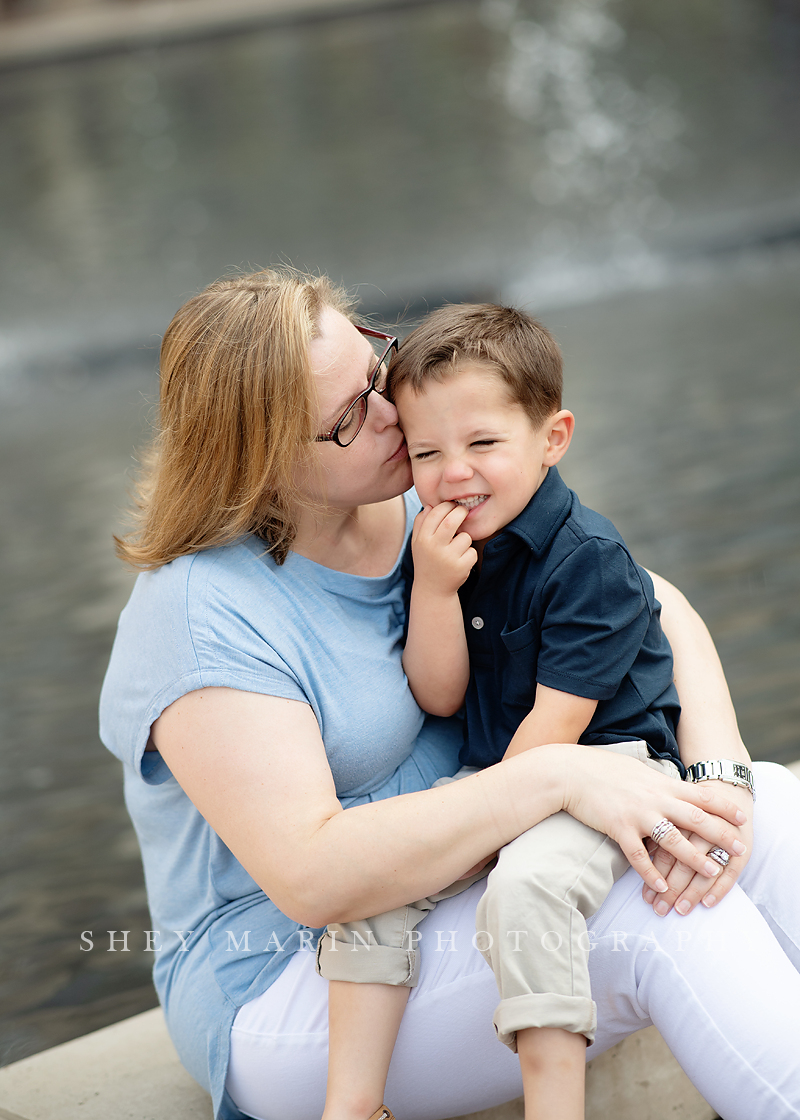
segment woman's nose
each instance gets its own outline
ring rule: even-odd
[[[372,419],[376,430],[380,431],[388,427],[397,426],[399,422],[397,408],[385,397],[380,393],[374,392],[369,395],[369,415]]]

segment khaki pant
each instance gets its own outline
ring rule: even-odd
[[[420,932],[416,928],[441,900],[457,894],[488,874],[487,886],[476,913],[476,944],[494,972],[501,998],[493,1019],[499,1040],[516,1051],[516,1031],[529,1027],[559,1027],[594,1039],[597,1015],[589,984],[587,919],[598,910],[614,883],[630,866],[620,848],[609,837],[595,831],[562,811],[537,824],[501,850],[496,862],[470,878],[453,883],[442,892],[369,919],[329,926],[318,942],[317,971],[328,980],[415,986],[418,973]],[[673,762],[651,758],[643,741],[602,746],[601,748],[635,757],[670,776],[680,776]],[[467,767],[453,779],[441,779],[442,784],[475,772]]]

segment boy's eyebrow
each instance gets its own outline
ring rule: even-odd
[[[497,437],[501,438],[508,435],[508,433],[500,429],[496,429],[478,428],[469,433],[467,438],[473,440],[477,438],[490,436],[493,438]]]
[[[507,438],[508,433],[502,430],[494,429],[478,428],[466,434],[466,439],[470,441],[488,438],[498,439]],[[435,446],[438,441],[427,439],[421,439],[406,443],[409,449],[421,446]]]
[[[501,428],[473,428],[473,430],[465,432],[465,439],[476,439],[485,436],[499,437],[508,436],[508,433]],[[435,444],[439,441],[435,439],[416,439],[414,444]]]

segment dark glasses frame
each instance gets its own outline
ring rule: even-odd
[[[336,421],[330,432],[320,434],[315,437],[315,442],[333,442],[342,447],[347,447],[353,442],[362,428],[366,419],[368,408],[368,397],[373,391],[381,393],[385,391],[376,388],[376,383],[383,365],[393,348],[396,352],[399,342],[398,337],[366,327],[354,324],[362,335],[385,341],[386,344],[371,372],[367,387],[353,399]],[[360,409],[362,400],[364,405],[360,420],[353,434],[343,438],[340,434],[340,430],[349,420],[355,409]]]

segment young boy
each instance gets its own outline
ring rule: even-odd
[[[404,343],[390,370],[389,390],[406,436],[417,492],[423,504],[412,533],[413,579],[403,664],[415,697],[425,712],[445,716],[465,707],[466,729],[458,778],[546,742],[579,742],[632,755],[678,778],[683,776],[675,735],[680,706],[672,681],[672,659],[649,577],[634,561],[611,522],[582,506],[555,470],[573,438],[574,416],[561,408],[561,355],[548,330],[516,309],[467,304],[434,311]],[[495,972],[501,999],[493,1020],[499,1038],[521,1056],[526,1120],[577,1120],[583,1116],[585,1049],[595,1036],[596,1016],[589,985],[587,918],[596,911],[628,863],[615,843],[562,812],[545,820],[501,851],[477,912],[478,945]],[[331,982],[329,1083],[324,1120],[366,1117],[382,1099],[389,1062],[410,986],[416,983],[418,924],[441,898],[460,892],[487,872],[474,870],[439,895],[363,922],[329,927],[319,944],[318,968]],[[392,1117],[383,1107],[373,1117]]]

